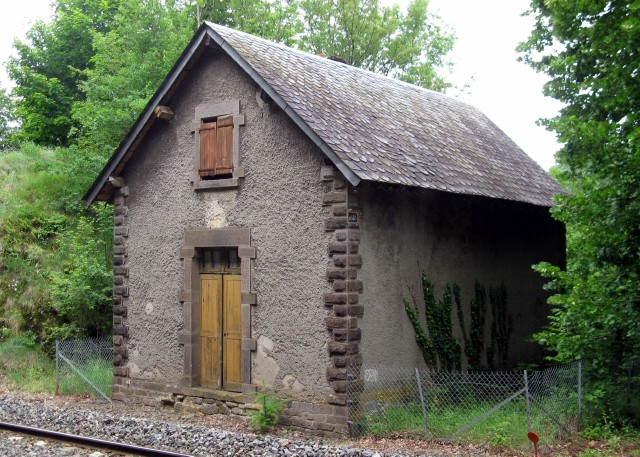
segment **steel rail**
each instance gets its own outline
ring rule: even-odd
[[[156,457],[191,457],[187,454],[184,454],[134,445],[114,442],[100,439],[86,437],[21,425],[4,422],[0,422],[0,430],[6,430],[29,435],[37,436],[54,440],[72,443],[98,449],[108,450],[121,453],[141,456]]]

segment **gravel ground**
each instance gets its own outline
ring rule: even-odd
[[[296,441],[275,437],[237,433],[184,423],[179,423],[115,415],[105,411],[92,411],[79,407],[61,407],[43,402],[29,402],[5,394],[0,397],[0,420],[80,435],[174,451],[195,456],[217,455],[232,456],[240,455],[253,456],[371,456],[383,455],[374,451],[354,449],[350,447],[329,445],[319,441]],[[59,455],[46,448],[43,440],[19,439],[16,434],[13,439],[3,440],[0,449],[1,455]]]
[[[121,454],[106,452],[101,452],[91,449],[75,446],[68,444],[50,440],[18,434],[11,432],[0,430],[0,454],[4,457],[62,457],[66,456],[73,457],[119,457],[123,455]]]
[[[417,455],[432,457],[493,457],[503,455],[514,456],[518,453],[504,454],[478,447],[429,445],[421,441],[398,439],[368,439],[346,443],[329,440],[320,440],[303,434],[281,430],[277,432],[277,436],[259,436],[251,434],[244,419],[225,416],[186,415],[155,408],[125,405],[120,403],[113,405],[76,397],[50,397],[5,391],[0,391],[0,421],[10,422],[85,436],[167,450],[197,456],[366,456],[371,457]],[[90,450],[18,435],[14,433],[0,432],[0,456],[42,456],[75,455],[98,457],[117,454],[100,453]]]

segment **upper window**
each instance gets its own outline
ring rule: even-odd
[[[200,144],[200,159],[199,174],[201,179],[215,179],[232,175],[233,169],[233,116],[223,116],[215,120],[202,123],[199,128]]]
[[[216,189],[234,187],[238,186],[238,180],[244,176],[244,171],[239,162],[240,155],[239,151],[240,137],[239,127],[244,124],[244,116],[239,113],[239,100],[221,103],[200,105],[196,108],[193,132],[196,134],[197,164],[193,180],[195,190]]]

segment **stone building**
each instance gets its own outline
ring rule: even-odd
[[[480,111],[450,97],[206,22],[199,30],[85,196],[86,203],[103,200],[114,204],[114,360],[113,399],[198,408],[204,411],[241,413],[258,385],[267,385],[291,402],[284,419],[289,425],[328,434],[346,433],[346,366],[410,368],[424,363],[402,301],[413,295],[421,301],[421,272],[428,274],[440,295],[446,283],[459,283],[463,303],[470,303],[476,282],[507,287],[511,328],[508,363],[527,362],[539,356],[535,346],[525,340],[543,324],[547,313],[541,280],[529,267],[538,261],[563,262],[565,230],[548,215],[553,196],[562,189]]]

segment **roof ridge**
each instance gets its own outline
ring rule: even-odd
[[[479,109],[472,104],[447,94],[410,83],[394,77],[369,70],[344,62],[334,60],[293,47],[287,45],[283,43],[269,40],[265,38],[219,24],[209,21],[204,22],[214,30],[223,29],[227,33],[235,34],[244,36],[249,39],[261,41],[267,45],[272,46],[276,46],[288,52],[293,52],[300,55],[314,59],[326,65],[337,65],[337,69],[345,67],[351,70],[365,74],[374,77],[383,78],[393,83],[399,84],[411,89],[422,91],[451,100],[470,107],[479,111]]]

